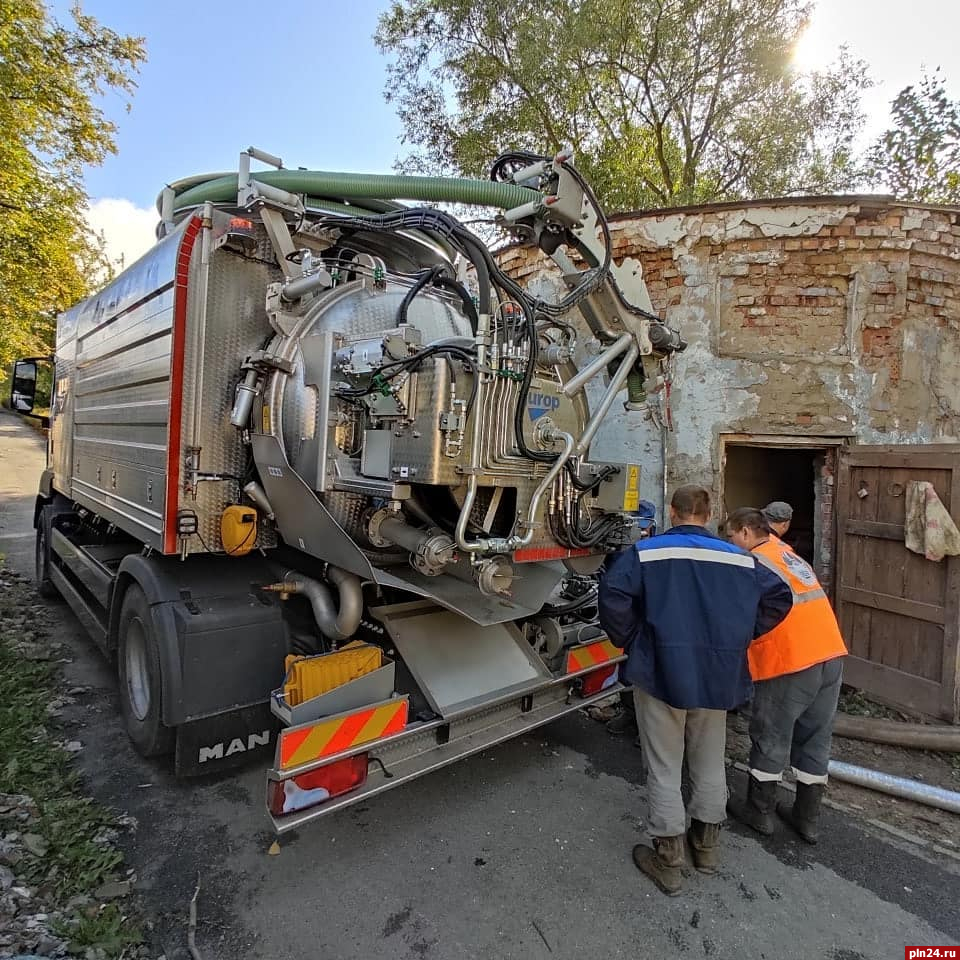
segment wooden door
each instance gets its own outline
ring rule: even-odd
[[[960,556],[934,562],[907,550],[904,541],[906,490],[909,481],[930,481],[945,507],[960,523],[960,445],[855,446],[841,450],[836,494],[837,536],[836,612],[850,653],[844,668],[844,681],[892,704],[957,723],[958,609],[960,598]]]

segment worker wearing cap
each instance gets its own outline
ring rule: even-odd
[[[750,726],[750,774],[746,799],[731,798],[726,808],[733,817],[764,835],[773,834],[774,810],[808,843],[817,843],[819,814],[826,783],[833,723],[841,685],[842,658],[847,652],[830,603],[810,566],[771,531],[767,509],[740,508],[727,519],[727,533],[734,544],[750,551],[789,586],[794,602],[784,621],[751,643],[747,657],[754,686],[753,711]],[[776,805],[777,787],[788,762],[792,765],[797,782],[796,800],[791,808]]]
[[[706,528],[711,512],[709,491],[688,484],[675,490],[669,508],[671,528],[658,536],[641,540],[609,559],[598,590],[600,621],[611,641],[628,653],[623,678],[633,686],[648,792],[647,826],[654,849],[639,843],[632,852],[635,865],[669,896],[681,892],[687,811],[692,819],[688,835],[696,869],[715,874],[719,864],[719,827],[724,818],[727,794],[724,758],[727,711],[747,699],[751,688],[745,653],[753,637],[771,630],[790,610],[791,594],[784,581],[747,553],[713,535]],[[682,770],[686,758],[692,794],[686,811],[681,793]]]
[[[791,505],[783,501],[773,501],[763,508],[762,512],[768,523],[771,530],[778,538],[782,540],[790,528],[793,516],[793,509]]]

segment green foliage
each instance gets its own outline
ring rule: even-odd
[[[46,882],[55,865],[53,884],[57,893],[65,897],[88,892],[107,880],[121,861],[120,853],[111,846],[94,843],[93,838],[99,830],[110,825],[113,819],[81,794],[66,753],[54,744],[45,726],[51,672],[49,666],[19,659],[0,637],[0,758],[0,793],[31,795],[37,805],[40,818],[30,824],[30,830],[42,836],[50,847],[45,857],[34,859],[24,866],[24,875],[30,883],[38,885]]]
[[[610,210],[684,204],[799,191],[824,192],[851,186],[858,176],[852,157],[853,142],[861,126],[860,92],[870,83],[864,64],[843,53],[832,70],[805,77],[791,67],[792,48],[807,22],[807,6],[800,0],[539,0],[505,5],[495,0],[396,0],[380,20],[375,39],[382,51],[393,55],[386,93],[397,107],[411,151],[403,169],[485,175],[490,159],[502,150],[520,148],[551,152],[572,144],[579,168],[593,181],[601,200]]]
[[[878,139],[870,151],[869,160],[873,177],[882,182],[899,198],[931,203],[960,203],[960,102],[950,100],[946,92],[943,79],[938,67],[932,74],[923,73],[919,85],[905,87],[891,103],[893,126]]]
[[[901,715],[892,709],[883,705],[870,700],[862,691],[847,687],[842,690],[839,700],[838,711],[854,716],[867,717],[883,719],[901,719]]]
[[[40,836],[48,849],[43,857],[30,857],[18,864],[17,871],[30,884],[46,890],[61,903],[77,895],[88,895],[113,878],[123,859],[114,845],[95,842],[98,833],[112,825],[112,816],[83,795],[66,753],[53,740],[46,726],[46,708],[55,679],[50,664],[22,659],[13,650],[7,638],[0,635],[0,793],[29,795],[36,805],[38,816],[22,829]],[[118,956],[127,945],[141,942],[141,934],[113,903],[100,908],[94,904],[87,913],[81,910],[60,932],[78,947],[97,946],[107,951],[109,956]]]
[[[0,366],[6,366],[18,355],[47,353],[51,350],[56,314],[89,293],[90,285],[110,270],[100,242],[83,220],[87,201],[81,178],[84,165],[100,163],[114,149],[115,125],[105,118],[99,104],[106,93],[129,95],[135,86],[132,76],[145,56],[142,39],[120,36],[74,7],[71,28],[55,22],[41,0],[0,0]]]

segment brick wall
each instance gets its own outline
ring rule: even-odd
[[[662,318],[682,331],[690,347],[672,363],[671,415],[675,426],[655,453],[648,422],[618,415],[604,442],[604,457],[626,460],[661,457],[657,474],[669,485],[683,481],[702,482],[719,492],[722,437],[733,434],[803,437],[843,438],[862,443],[921,443],[960,440],[960,210],[904,205],[883,197],[830,197],[793,199],[618,216],[611,223],[615,260],[630,256],[640,260],[654,307]],[[529,281],[557,274],[538,252],[509,247],[499,255],[508,272]],[[832,515],[833,454],[827,454],[818,491],[820,506]],[[828,568],[832,565],[832,543],[825,543]],[[659,504],[658,490],[644,492]]]
[[[837,464],[837,449],[827,448],[817,460],[817,478],[815,490],[815,503],[814,536],[818,551],[815,564],[818,577],[829,597],[833,593],[836,532],[834,520],[835,494],[835,480]]]

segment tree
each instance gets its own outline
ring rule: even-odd
[[[880,136],[869,152],[869,162],[873,178],[884,183],[898,198],[934,203],[960,203],[960,102],[949,100],[942,76],[938,67],[932,74],[924,72],[918,86],[911,85],[904,88],[891,103],[893,126]]]
[[[865,66],[844,53],[832,70],[805,77],[791,66],[792,49],[807,22],[808,8],[802,0],[532,0],[506,5],[496,0],[396,0],[380,20],[375,41],[393,60],[388,69],[387,97],[396,103],[412,151],[403,168],[482,175],[492,156],[506,147],[553,151],[568,143],[575,148],[577,165],[590,178],[607,208],[624,209],[692,203],[792,192],[823,192],[849,187],[857,175],[852,158],[853,142],[861,127],[860,93],[870,83]]]
[[[0,369],[4,370],[17,355],[46,353],[51,346],[56,314],[89,293],[91,284],[108,266],[100,239],[93,235],[83,219],[87,201],[81,175],[86,164],[98,164],[115,149],[116,126],[105,118],[99,102],[106,93],[129,95],[135,87],[133,76],[145,56],[142,39],[117,35],[74,7],[72,27],[54,21],[41,0],[0,0]]]

